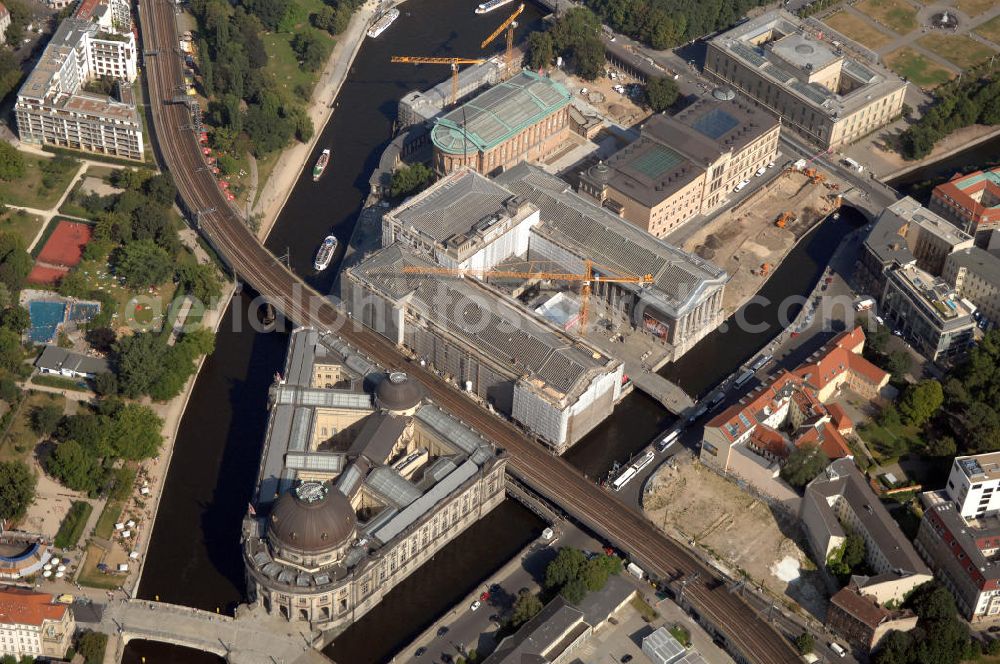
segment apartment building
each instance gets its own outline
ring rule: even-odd
[[[0,3],[0,43],[6,43],[6,32],[11,23],[11,18],[10,13],[6,6]]]
[[[901,113],[907,84],[895,74],[873,62],[863,62],[845,55],[841,44],[832,41],[821,32],[812,31],[798,18],[785,10],[775,10],[749,20],[709,40],[704,73],[716,80],[732,87],[782,119],[783,124],[824,148],[833,149],[853,142],[890,122]]]
[[[71,609],[66,605],[56,603],[53,595],[11,586],[0,586],[0,654],[22,657],[42,657],[62,659],[69,648],[75,627]]]
[[[949,255],[946,261],[942,277],[947,283],[954,287],[959,296],[975,307],[973,316],[982,328],[994,328],[1000,325],[1000,256],[976,247],[955,252]]]
[[[102,22],[112,24],[110,5],[93,8],[90,18],[69,18],[62,22],[35,67],[26,79],[18,93],[15,109],[19,138],[26,143],[45,144],[139,160],[144,157],[142,124],[131,87],[137,75],[137,45],[130,25],[125,31],[103,27]],[[100,77],[110,77],[118,80],[116,96],[109,96],[85,90],[87,82]]]
[[[654,115],[644,125],[639,139],[615,153],[606,163],[602,162],[579,174],[578,191],[640,228],[657,237],[663,237],[698,215],[708,213],[720,207],[737,184],[753,176],[757,170],[773,162],[776,157],[780,121],[769,114],[737,100],[730,90],[718,90],[711,96],[702,98],[675,116]]]
[[[992,232],[1000,227],[1000,168],[974,172],[966,174],[956,174],[951,180],[935,187],[929,205],[930,209],[953,223],[961,229],[975,238],[976,246],[986,248]]]

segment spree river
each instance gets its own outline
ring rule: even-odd
[[[138,596],[229,613],[244,599],[246,586],[239,546],[240,524],[253,490],[266,420],[267,387],[283,364],[288,339],[286,332],[254,333],[247,324],[248,294],[235,297],[222,322],[214,353],[203,365],[180,427]],[[481,41],[504,16],[500,14],[474,15],[475,0],[407,0],[399,20],[377,40],[366,40],[339,95],[337,107],[316,148],[331,147],[334,157],[318,185],[310,180],[311,160],[300,177],[267,243],[278,254],[289,249],[292,266],[322,291],[329,290],[337,267],[316,275],[310,266],[317,243],[332,229],[345,246],[368,188],[368,179],[390,137],[398,99],[409,90],[429,88],[448,74],[438,67],[389,64],[390,55],[476,56]],[[385,660],[536,535],[543,524],[515,501],[507,502],[456,540],[391,593],[381,605],[341,636],[328,654],[340,661],[360,664]],[[603,474],[614,460],[624,461],[670,424],[671,418],[656,402],[637,391],[620,404],[613,415],[566,456],[593,479]],[[731,333],[708,336],[680,362],[663,371],[694,394],[705,389],[759,349],[767,338]],[[765,294],[775,302],[787,295],[808,292],[839,239],[850,229],[849,218],[826,223],[802,241],[765,286]],[[126,647],[124,662],[196,664],[222,661],[213,656],[149,642],[132,642]],[[542,12],[529,5],[519,24],[521,33],[538,22]],[[754,317],[768,322],[777,318],[765,308]]]

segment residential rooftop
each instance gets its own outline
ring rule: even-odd
[[[978,482],[996,480],[1000,479],[1000,452],[990,452],[982,454],[970,456],[960,456],[955,458],[955,462],[972,483]]]
[[[948,262],[961,269],[965,269],[979,276],[996,287],[1000,288],[1000,257],[979,247],[966,248],[954,252],[948,256]]]
[[[443,152],[450,154],[471,154],[477,151],[486,152],[570,103],[571,93],[563,85],[548,78],[529,71],[523,71],[509,80],[498,84],[436,120],[430,136],[434,145]]]
[[[882,97],[905,86],[905,82],[895,74],[881,66],[871,63],[862,63],[844,54],[838,46],[822,37],[822,33],[808,34],[801,20],[783,9],[777,9],[751,19],[711,39],[710,43],[775,84],[784,88],[818,112],[835,118],[852,114],[869,104],[872,98]],[[817,82],[810,80],[815,74],[831,67],[840,67],[838,79],[847,76],[853,84],[834,91]]]
[[[653,284],[622,284],[623,288],[641,292],[642,297],[669,315],[680,317],[702,302],[708,294],[721,287],[728,281],[727,272],[712,263],[656,238],[603,208],[578,195],[565,181],[535,166],[523,162],[494,178],[496,183],[531,202],[540,209],[540,222],[533,227],[532,232],[549,239],[581,259],[588,258],[599,266],[604,266],[621,274],[653,275]]]
[[[884,209],[870,231],[865,241],[866,246],[883,264],[907,265],[916,261],[913,251],[916,240],[920,233],[928,233],[950,246],[972,245],[973,238],[937,214],[923,206],[911,197],[907,196]]]

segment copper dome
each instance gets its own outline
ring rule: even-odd
[[[269,533],[280,543],[289,548],[308,553],[319,553],[337,548],[354,536],[356,527],[356,515],[348,499],[336,488],[316,482],[306,482],[282,495],[274,505],[269,520]]]
[[[403,411],[417,407],[424,396],[422,387],[416,380],[409,378],[405,372],[394,371],[388,374],[379,384],[376,389],[375,394],[377,405],[381,408],[393,411]]]

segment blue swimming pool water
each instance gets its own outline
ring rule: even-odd
[[[52,341],[56,334],[58,326],[65,319],[66,305],[60,302],[40,301],[33,301],[29,303],[31,325],[28,336],[33,343],[46,343]]]

